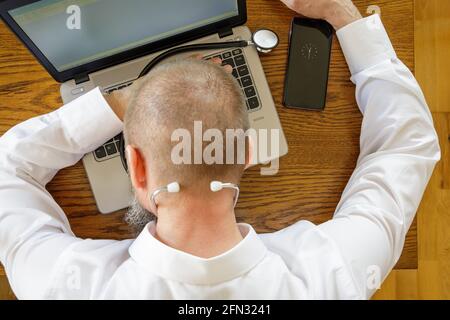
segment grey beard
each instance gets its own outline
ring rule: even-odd
[[[156,220],[156,216],[152,213],[143,208],[134,195],[124,219],[127,224],[132,227],[136,234],[140,233],[147,224],[152,221]]]

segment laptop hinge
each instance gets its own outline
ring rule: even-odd
[[[232,28],[228,27],[229,28],[223,29],[218,32],[219,38],[222,38],[233,35],[233,31]]]
[[[75,83],[77,85],[82,84],[82,83],[90,81],[89,75],[87,74],[82,74],[78,75],[74,77]]]

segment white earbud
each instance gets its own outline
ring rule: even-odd
[[[223,183],[218,181],[212,181],[210,185],[210,188],[212,192],[217,192],[222,190],[223,188]]]
[[[178,182],[173,182],[164,187],[158,189],[153,192],[151,196],[151,201],[153,204],[155,208],[157,208],[156,199],[156,198],[160,193],[165,192],[172,193],[176,193],[180,192],[180,186]]]
[[[167,191],[170,193],[176,193],[180,192],[180,186],[178,182],[174,182],[167,185]]]
[[[235,184],[231,183],[225,183],[218,181],[212,181],[210,184],[210,188],[212,192],[218,192],[224,189],[234,189],[236,193],[235,195],[234,202],[234,207],[236,206],[239,196],[240,191],[239,187]]]

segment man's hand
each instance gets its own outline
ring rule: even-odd
[[[337,30],[353,22],[362,18],[362,16],[351,0],[280,0],[291,9],[302,15],[316,19],[322,19],[327,21]]]
[[[123,89],[114,91],[109,94],[104,95],[105,99],[110,107],[121,121],[123,121],[125,116],[126,111],[131,101],[132,95],[139,82],[142,79],[138,79],[130,86]]]
[[[141,82],[145,81],[145,77],[138,79],[130,86],[122,89],[114,91],[109,94],[105,95],[105,99],[111,108],[113,110],[120,120],[124,121],[125,114],[132,99],[135,90],[139,87]],[[213,63],[218,65],[222,64],[222,60],[219,58],[216,58],[209,60]],[[224,70],[228,73],[232,73],[233,68],[228,65],[223,66]],[[204,57],[201,55],[195,55],[190,58],[193,59],[198,59],[200,60]]]

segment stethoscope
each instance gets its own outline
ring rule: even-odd
[[[157,65],[164,60],[174,55],[194,51],[199,51],[214,50],[232,48],[244,48],[250,46],[254,46],[258,52],[266,54],[269,53],[279,45],[279,37],[274,31],[267,29],[260,29],[253,33],[251,40],[246,40],[230,41],[213,43],[195,44],[176,47],[168,50],[160,54],[147,64],[139,75],[138,78],[144,77]],[[224,189],[235,189],[234,205],[235,207],[238,200],[239,194],[239,188],[237,185],[230,183],[225,183],[217,181],[213,181],[210,185],[211,192],[218,192]],[[151,194],[150,199],[156,209],[157,208],[156,199],[158,195],[164,192],[172,193],[176,193],[180,192],[180,186],[176,181],[166,186],[160,188],[156,190]],[[120,146],[119,150],[122,164],[126,172],[128,172],[128,167],[126,158],[124,138],[122,134],[119,140],[120,140]]]
[[[150,200],[152,203],[154,208],[157,209],[158,207],[156,199],[161,193],[171,193],[171,194],[180,192],[181,188],[180,184],[177,182],[172,182],[166,186],[159,188],[153,192],[150,196]],[[224,189],[232,189],[235,191],[234,202],[233,207],[235,207],[237,203],[239,196],[240,191],[239,187],[235,184],[231,183],[225,183],[218,181],[212,181],[210,184],[210,190],[215,193],[223,190]]]
[[[140,78],[146,75],[158,64],[169,57],[178,54],[194,51],[200,51],[233,48],[243,48],[249,46],[254,46],[260,52],[265,54],[270,52],[277,47],[279,43],[279,39],[277,35],[274,31],[267,29],[261,29],[253,33],[251,41],[244,40],[210,43],[186,45],[173,48],[162,53],[146,65],[140,74],[138,78]]]

